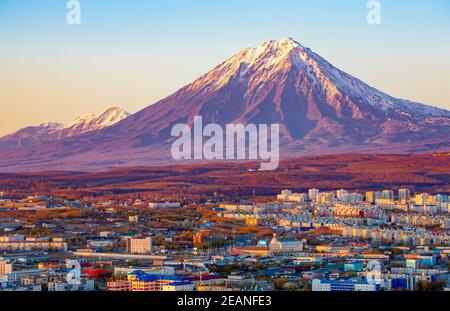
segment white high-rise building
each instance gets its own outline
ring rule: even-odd
[[[308,194],[308,198],[312,201],[314,202],[318,201],[319,196],[320,192],[318,189],[309,189]]]
[[[286,201],[290,199],[288,198],[292,195],[292,191],[290,190],[282,190],[281,194],[277,196],[277,199],[280,200]]]
[[[382,193],[382,199],[386,200],[390,200],[393,201],[394,199],[394,192],[391,190],[383,190]]]
[[[410,190],[405,188],[403,189],[399,189],[399,197],[398,195],[399,201],[405,200],[409,200],[411,196],[410,195]]]
[[[314,279],[312,282],[312,291],[378,291],[380,288],[380,286],[375,284],[370,284],[366,281],[339,280]]]
[[[12,263],[8,261],[3,259],[4,258],[0,258],[0,275],[10,274],[13,270],[13,265]]]
[[[347,201],[347,197],[348,193],[346,190],[342,189],[341,189],[337,191],[337,199],[340,201],[345,202]]]

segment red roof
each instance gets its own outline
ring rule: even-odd
[[[106,270],[102,269],[83,269],[82,272],[83,275],[88,275],[95,278],[95,277],[104,276],[102,275],[107,275],[110,273]]]

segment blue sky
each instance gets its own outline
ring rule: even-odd
[[[82,0],[82,25],[66,25],[66,0],[0,0],[0,103],[4,112],[0,118],[0,136],[25,125],[51,121],[66,122],[86,112],[98,112],[110,106],[120,106],[133,113],[170,94],[220,63],[236,52],[246,47],[259,45],[262,41],[290,36],[312,49],[341,69],[394,96],[418,101],[450,109],[450,10],[450,0],[380,0],[382,7],[382,25],[368,25],[366,21],[366,0],[176,0]]]

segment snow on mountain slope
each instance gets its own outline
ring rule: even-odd
[[[193,91],[202,89],[205,94],[216,91],[230,83],[237,77],[240,83],[245,83],[247,88],[246,96],[255,95],[269,80],[290,73],[294,67],[304,73],[313,85],[329,100],[335,98],[340,99],[348,94],[355,95],[361,100],[365,101],[374,107],[386,112],[392,111],[426,117],[450,116],[450,112],[439,108],[394,98],[374,88],[336,68],[317,54],[290,38],[285,38],[278,41],[273,40],[265,42],[257,48],[248,48],[238,53],[193,83],[188,90]]]
[[[55,123],[45,123],[38,126],[23,128],[12,134],[0,138],[0,150],[12,149],[40,144],[41,143],[71,137],[90,132],[102,129],[109,126],[113,125],[129,116],[130,114],[120,108],[113,107],[99,114],[89,114],[79,118],[66,125]]]
[[[39,143],[47,141],[49,135],[54,133],[61,129],[64,125],[57,123],[44,123],[38,126],[32,126],[21,129],[14,133],[0,138],[0,150],[12,149]]]
[[[93,131],[99,130],[106,127],[113,125],[131,115],[120,108],[116,107],[113,107],[99,114],[88,114],[78,118],[72,122],[63,127],[59,132],[59,138],[66,137],[70,137]]]

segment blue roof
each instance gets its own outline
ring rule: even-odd
[[[129,274],[134,275],[135,275],[138,280],[141,281],[147,282],[160,280],[171,281],[182,282],[186,282],[187,280],[186,279],[179,276],[174,275],[170,275],[150,274],[144,272],[144,271],[140,270],[136,270],[134,271]]]
[[[145,275],[146,273],[141,270],[134,270],[134,271],[130,273],[130,275],[134,275],[138,276],[141,275]]]

